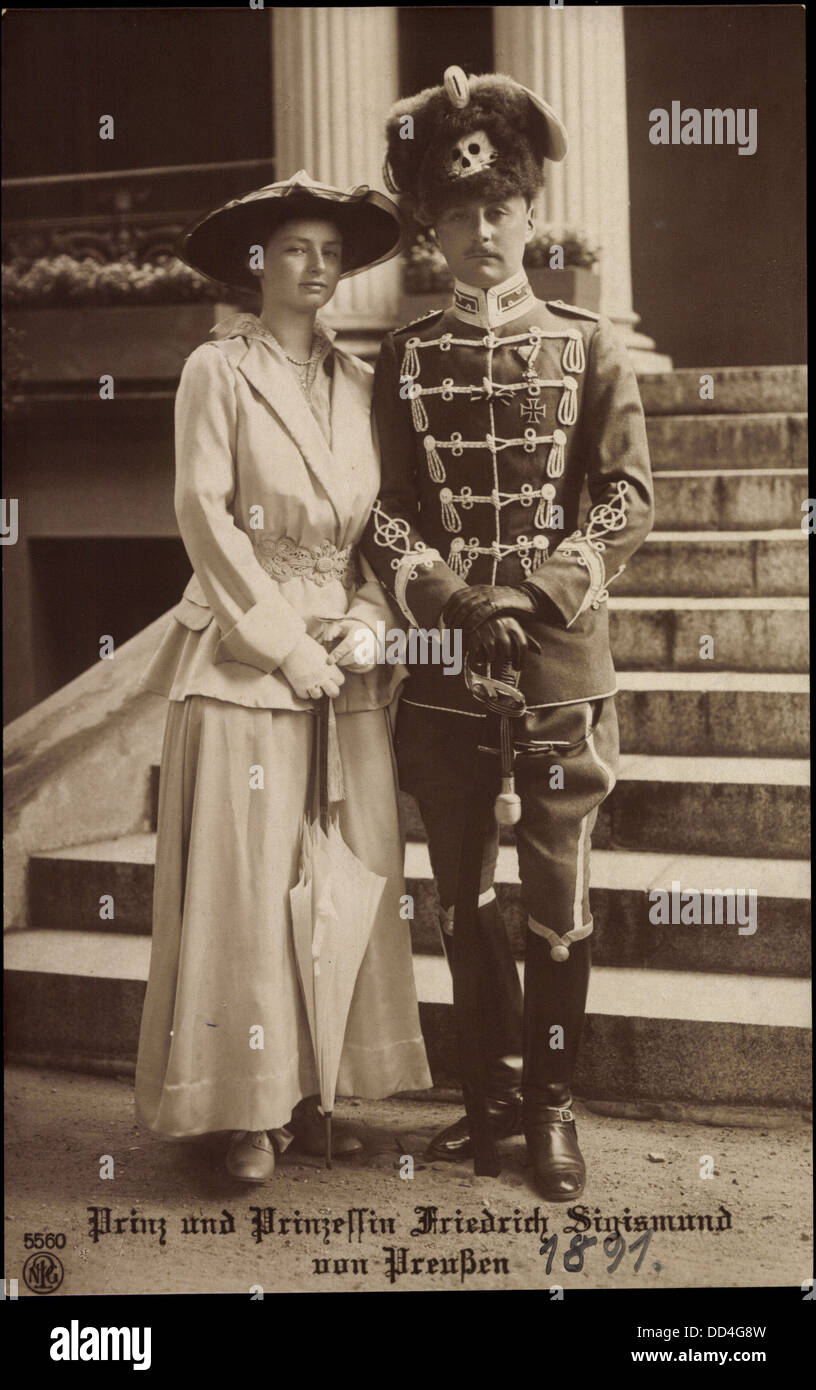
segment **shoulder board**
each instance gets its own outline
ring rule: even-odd
[[[595,321],[599,320],[601,315],[582,307],[566,303],[560,300],[546,300],[547,307],[556,313],[561,313],[570,316],[585,318]]]
[[[401,333],[421,323],[426,322],[433,318],[440,317],[445,313],[445,307],[431,310],[406,324],[399,327],[393,330],[394,333]]]

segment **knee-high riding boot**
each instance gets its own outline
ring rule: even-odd
[[[487,1043],[487,1108],[495,1138],[499,1140],[521,1132],[521,1086],[523,1063],[523,995],[505,926],[494,896],[478,906],[481,944],[482,992],[485,1012],[483,1021]],[[428,1157],[456,1160],[472,1157],[467,1116],[435,1135],[429,1146]],[[451,912],[447,912],[441,927],[442,940],[449,966],[453,967],[454,937]]]
[[[563,1201],[579,1196],[585,1183],[585,1164],[578,1145],[572,1106],[571,1085],[583,1028],[591,960],[590,937],[571,942],[566,959],[553,959],[550,941],[528,927],[526,938],[524,1018],[523,1121],[537,1189],[548,1201]]]

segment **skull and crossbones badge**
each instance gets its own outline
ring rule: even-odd
[[[455,179],[470,176],[490,167],[497,161],[498,154],[485,130],[476,130],[460,139],[452,148],[449,155],[448,178]]]

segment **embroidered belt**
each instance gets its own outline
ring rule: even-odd
[[[297,543],[288,537],[272,538],[261,532],[253,540],[256,556],[264,571],[277,581],[284,581],[296,578],[305,579],[319,586],[324,586],[330,582],[339,580],[343,587],[351,589],[357,586],[359,579],[355,548],[351,546],[340,549],[327,540],[314,549]]]

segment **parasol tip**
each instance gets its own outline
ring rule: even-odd
[[[325,1148],[326,1160],[325,1165],[327,1169],[332,1169],[332,1133],[331,1126],[332,1118],[331,1113],[324,1113],[325,1139]]]

